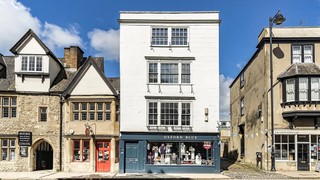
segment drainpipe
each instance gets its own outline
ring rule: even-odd
[[[62,108],[64,101],[62,94],[60,94],[60,130],[59,149],[60,150],[59,155],[59,169],[61,173],[62,170],[62,116],[63,118],[62,112]]]

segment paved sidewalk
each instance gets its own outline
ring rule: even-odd
[[[276,173],[292,177],[294,179],[320,179],[320,174],[319,172],[307,171],[277,171]]]
[[[0,180],[15,180],[19,179],[20,180],[47,180],[70,179],[182,179],[188,180],[195,179],[230,179],[229,177],[221,174],[125,174],[103,173],[99,173],[95,172],[89,173],[80,173],[76,172],[70,173],[63,172],[43,171],[36,171],[32,172],[0,172]]]

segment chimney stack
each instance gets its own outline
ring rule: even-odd
[[[66,63],[66,68],[74,69],[77,70],[79,68],[80,64],[81,60],[82,62],[84,52],[82,51],[80,47],[76,46],[69,46],[71,47],[64,48],[64,63]]]

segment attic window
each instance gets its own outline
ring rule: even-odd
[[[38,72],[42,71],[42,57],[40,56],[22,56],[21,65],[21,71],[36,72],[36,71]]]

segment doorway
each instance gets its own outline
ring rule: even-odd
[[[110,172],[110,141],[98,141],[96,144],[96,171]]]
[[[298,171],[309,171],[309,144],[298,144],[300,143],[297,144],[298,150],[298,168],[297,166]]]
[[[134,173],[139,172],[139,160],[138,153],[139,155],[138,149],[139,151],[138,144],[139,143],[126,143],[125,164],[125,172],[128,173]]]
[[[48,142],[44,141],[45,142],[40,143],[36,149],[36,170],[45,170],[49,169],[52,170],[53,168],[53,150],[51,146]]]

